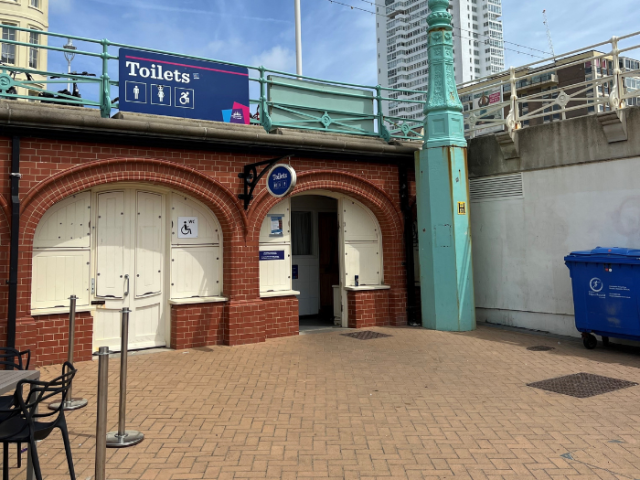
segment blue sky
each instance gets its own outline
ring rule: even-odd
[[[287,71],[295,71],[293,0],[50,0],[50,31],[94,38],[106,38],[113,41],[217,59],[267,67]],[[374,15],[323,0],[301,0],[302,6],[304,75],[346,82],[377,85],[375,22],[379,19]],[[618,0],[613,11],[604,2],[592,0],[571,0],[541,1],[503,0],[505,40],[546,51],[550,50],[542,19],[542,9],[547,8],[556,54],[603,41],[614,35],[622,35],[633,32],[638,26],[637,0]],[[533,57],[507,51],[505,64],[517,66],[534,61]],[[63,68],[64,62],[61,54],[49,52],[50,70]],[[374,9],[370,2],[362,0],[340,0],[356,7],[370,10]],[[73,69],[95,71],[97,67],[77,59]],[[507,44],[508,48],[544,55],[538,52]],[[51,40],[51,44],[62,44],[61,40]]]

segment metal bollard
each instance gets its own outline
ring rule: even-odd
[[[95,471],[95,480],[105,480],[106,458],[107,415],[108,397],[109,347],[100,347],[98,354],[99,358],[98,377],[97,414],[96,433]]]
[[[125,429],[126,419],[126,395],[127,373],[128,338],[130,309],[123,307],[122,312],[121,341],[121,360],[120,383],[119,412],[119,416],[118,431],[108,433],[106,443],[107,447],[114,448],[128,447],[138,444],[144,439],[144,435],[138,431]]]
[[[73,365],[74,355],[75,333],[75,328],[76,306],[77,298],[75,295],[71,295],[70,300],[69,327],[68,361]],[[87,406],[88,402],[86,399],[74,399],[72,392],[73,386],[72,384],[68,391],[68,396],[64,403],[63,409],[66,411],[76,410]],[[56,410],[60,407],[60,402],[53,402],[48,407],[52,410]]]

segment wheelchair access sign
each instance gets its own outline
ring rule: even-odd
[[[195,119],[250,124],[249,101],[249,76],[246,68],[205,61],[196,60],[175,56],[122,48],[119,54],[120,111]]]
[[[183,239],[198,238],[198,217],[178,217],[178,238]]]

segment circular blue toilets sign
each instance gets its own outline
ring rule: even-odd
[[[283,197],[292,191],[296,184],[296,173],[294,169],[288,165],[275,165],[268,174],[267,187],[270,194],[275,197]]]

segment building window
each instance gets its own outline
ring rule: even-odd
[[[29,47],[29,67],[34,69],[38,69],[38,61],[39,49],[35,47]],[[35,45],[39,45],[39,40],[40,34],[33,32],[29,32],[29,43]]]
[[[40,7],[40,0],[30,0],[30,6],[34,7],[39,9]]]
[[[16,45],[3,43],[2,46],[1,57],[0,61],[3,63],[13,65],[16,63]],[[16,31],[10,28],[2,27],[2,39],[7,40],[16,41]]]

